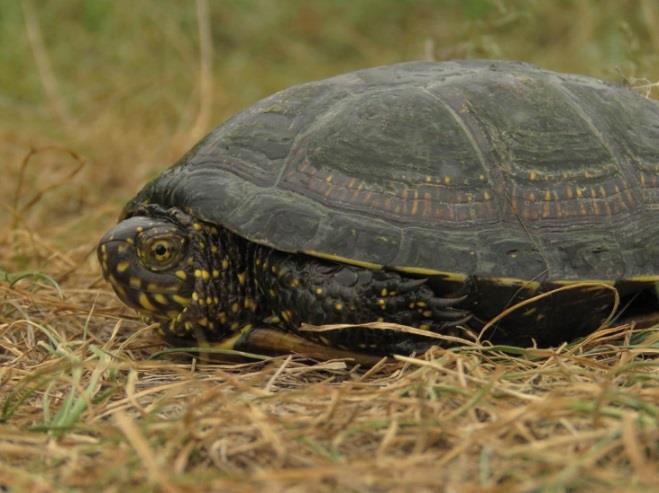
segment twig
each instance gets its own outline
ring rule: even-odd
[[[199,108],[196,119],[190,131],[190,137],[191,141],[196,141],[205,133],[209,125],[212,104],[213,102],[213,86],[212,65],[213,51],[209,9],[207,0],[196,0],[196,7],[199,41],[199,88],[200,92],[199,97]]]
[[[34,7],[31,0],[23,0],[22,4],[27,35],[41,81],[53,111],[58,118],[67,126],[74,126],[77,122],[70,112],[65,102],[60,93],[59,85],[52,69],[49,57],[47,53]]]

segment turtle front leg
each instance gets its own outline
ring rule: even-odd
[[[298,331],[302,323],[318,325],[331,324],[361,324],[371,322],[387,322],[411,326],[426,331],[455,335],[460,333],[459,326],[471,318],[469,313],[456,307],[463,298],[444,298],[437,295],[424,278],[418,278],[386,270],[376,270],[324,260],[304,255],[291,255],[264,249],[258,263],[257,275],[259,290],[281,326],[302,336],[330,346],[376,354],[421,351],[437,343],[437,339],[392,330],[352,327],[319,333]]]

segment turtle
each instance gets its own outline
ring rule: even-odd
[[[308,347],[342,350],[368,355],[420,352],[434,344],[474,337],[496,344],[551,346],[589,334],[626,308],[640,313],[658,310],[656,290],[659,275],[659,104],[623,84],[546,70],[524,62],[491,60],[459,60],[440,62],[416,61],[365,69],[294,86],[259,101],[218,126],[174,164],[150,182],[124,207],[120,220],[99,242],[98,255],[104,275],[123,302],[154,321],[167,341],[245,350],[256,347],[274,352],[303,351]]]

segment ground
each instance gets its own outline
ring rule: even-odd
[[[362,67],[420,58],[498,57],[524,60],[555,70],[573,71],[625,82],[651,97],[658,95],[652,82],[659,79],[659,8],[653,0],[565,0],[558,2],[451,0],[280,1],[70,0],[46,3],[24,0],[0,8],[0,325],[0,491],[213,491],[416,492],[657,491],[659,451],[659,329],[623,325],[601,330],[586,339],[553,349],[490,347],[474,343],[386,361],[369,368],[343,361],[311,362],[297,356],[210,363],[171,351],[135,313],[122,306],[102,279],[94,254],[96,241],[116,219],[123,203],[214,125],[259,98],[289,85]]]

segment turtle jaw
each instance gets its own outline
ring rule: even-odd
[[[194,282],[191,270],[185,259],[170,268],[161,271],[150,269],[145,265],[144,254],[140,249],[141,235],[156,234],[162,235],[175,228],[173,224],[144,217],[135,217],[123,221],[110,230],[100,241],[97,250],[98,259],[102,269],[104,278],[109,281],[118,297],[127,305],[156,320],[172,319],[178,316],[190,302]]]

